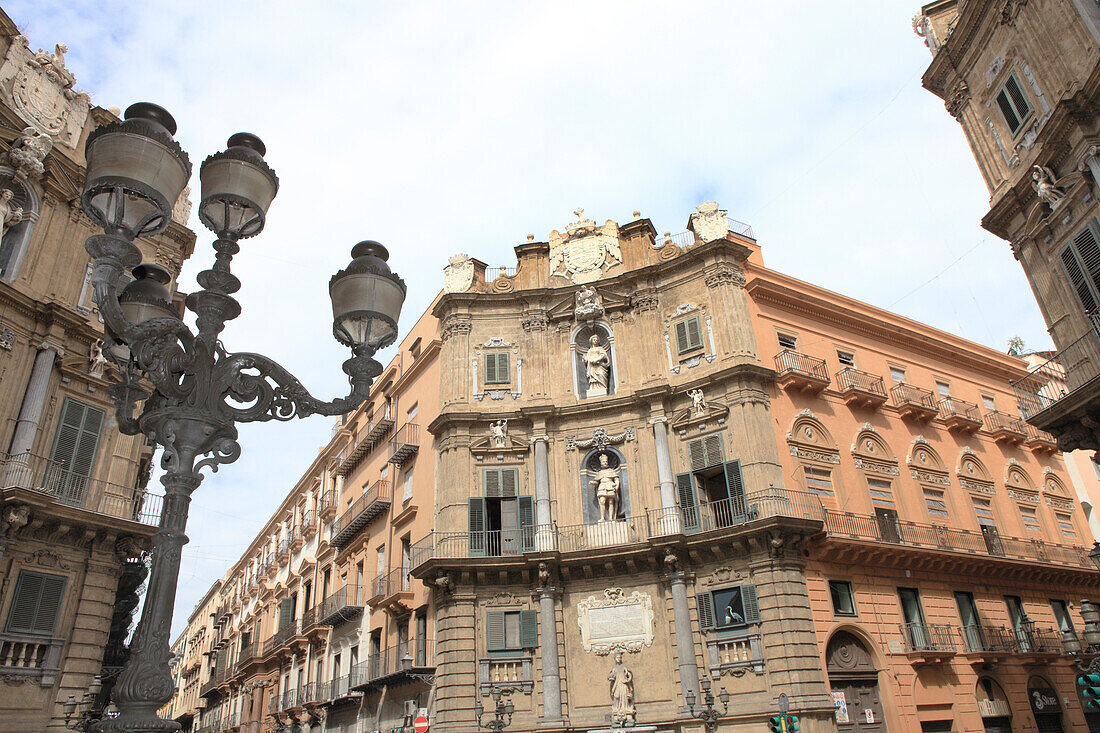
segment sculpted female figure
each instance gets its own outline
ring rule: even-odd
[[[615,664],[609,673],[608,679],[611,684],[611,692],[612,706],[611,717],[613,723],[625,722],[634,723],[636,712],[634,702],[634,686],[632,673],[624,663],[621,651],[615,653]]]
[[[606,348],[600,344],[598,335],[593,334],[590,339],[590,348],[583,354],[588,385],[588,394],[594,396],[607,395],[608,381],[610,367],[610,356]]]

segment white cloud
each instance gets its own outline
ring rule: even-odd
[[[259,3],[20,2],[6,6],[37,48],[65,40],[78,81],[103,107],[147,99],[166,105],[180,123],[178,136],[197,164],[240,128],[260,134],[283,184],[263,235],[244,243],[234,266],[242,281],[243,316],[224,333],[229,348],[269,353],[325,397],[344,390],[343,350],[331,339],[326,284],[358,239],[375,238],[390,246],[392,265],[410,283],[404,325],[409,326],[439,289],[446,256],[461,250],[494,265],[514,263],[513,245],[566,224],[577,205],[594,217],[624,221],[638,208],[661,230],[681,231],[693,206],[708,196],[753,225],[770,267],[1001,349],[1017,333],[1035,348],[1049,344],[1037,306],[1007,246],[978,227],[989,200],[960,128],[918,80],[931,58],[908,22],[918,4],[863,2],[843,7],[818,3]],[[329,421],[316,418],[287,425],[244,426],[242,460],[203,482],[195,497],[174,629],[180,629],[193,604],[246,544],[328,436]],[[185,272],[184,287],[212,260],[205,231]]]

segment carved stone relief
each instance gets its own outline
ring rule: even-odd
[[[42,51],[31,52],[26,37],[19,35],[14,38],[0,69],[0,87],[7,90],[13,111],[28,125],[71,147],[75,147],[89,110],[90,102],[88,95],[74,90],[75,78],[66,67],[64,56],[67,49],[63,44],[57,44],[53,52]]]
[[[444,292],[449,293],[466,292],[472,284],[474,273],[474,265],[472,259],[463,252],[449,257],[449,263],[444,269],[443,279],[444,283]]]
[[[600,278],[607,269],[622,262],[622,255],[617,224],[610,219],[601,227],[597,227],[594,221],[583,217],[583,209],[577,209],[573,213],[578,217],[576,221],[568,225],[565,232],[551,231],[549,236],[550,254],[550,276],[565,276],[578,284],[592,282]]]
[[[654,638],[654,614],[651,596],[640,591],[634,591],[628,595],[619,587],[604,590],[602,597],[594,595],[577,602],[577,621],[580,628],[584,650],[600,656],[607,656],[613,652],[638,653],[644,648],[651,646]]]

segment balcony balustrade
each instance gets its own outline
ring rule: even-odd
[[[304,545],[304,539],[301,534],[301,528],[298,526],[293,526],[288,532],[289,548],[291,553],[297,553]]]
[[[906,654],[923,657],[935,656],[941,659],[954,654],[957,650],[956,640],[957,636],[955,628],[951,625],[918,623],[907,623],[900,626],[904,642]]]
[[[706,653],[708,669],[713,679],[718,679],[723,672],[734,674],[743,674],[748,669],[762,674],[764,670],[764,655],[761,635],[756,634],[746,636],[726,639],[709,639],[706,643],[707,648]]]
[[[830,381],[826,364],[824,360],[806,355],[791,349],[783,349],[775,357],[776,370],[777,374],[776,382],[781,388],[812,392],[819,392],[829,386]]]
[[[237,661],[235,665],[235,673],[240,673],[250,664],[257,660],[259,651],[256,644],[250,643],[241,646]]]
[[[990,411],[985,414],[985,428],[993,435],[995,442],[1011,445],[1022,443],[1027,438],[1027,431],[1025,423],[1021,419],[999,411]]]
[[[398,466],[402,465],[419,451],[419,425],[412,423],[407,423],[398,428],[390,442],[390,455],[387,461]]]
[[[394,423],[387,410],[384,415],[374,417],[354,434],[350,442],[339,454],[336,461],[336,474],[346,477],[365,455],[393,428]]]
[[[13,682],[27,680],[34,680],[44,687],[52,686],[59,669],[61,651],[65,640],[57,638],[44,638],[3,632],[0,636],[0,673]]]
[[[412,599],[412,583],[408,569],[399,568],[377,577],[374,582],[375,587],[371,602],[372,606],[396,612],[408,609]]]
[[[306,510],[303,514],[300,527],[300,536],[303,542],[309,541],[316,535],[318,530],[316,518],[312,510]]]
[[[351,681],[350,689],[370,690],[369,689],[431,674],[435,667],[433,640],[419,639],[386,648],[371,656],[367,661],[353,667],[353,674],[357,674],[358,678]]]
[[[512,657],[483,658],[478,660],[479,670],[479,678],[478,683],[480,694],[488,695],[492,689],[497,688],[510,691],[514,693],[522,692],[527,695],[534,690],[533,663],[531,657],[524,655]]]
[[[936,417],[939,413],[935,397],[932,392],[909,384],[901,383],[893,386],[890,391],[893,404],[897,409],[900,416],[904,419],[911,419],[923,422]]]
[[[293,620],[270,637],[264,642],[262,656],[266,657],[284,646],[300,633],[300,625],[298,620]]]
[[[392,479],[384,478],[376,481],[337,519],[333,526],[330,543],[334,547],[339,549],[346,545],[365,527],[374,519],[388,510],[392,502]]]
[[[163,504],[163,496],[89,477],[66,469],[65,464],[29,453],[16,454],[0,453],[0,488],[20,488],[48,495],[60,504],[83,509],[94,513],[152,526],[158,526]]]
[[[847,367],[839,371],[836,376],[837,383],[842,397],[849,406],[855,406],[876,409],[887,401],[887,396],[882,377]]]
[[[317,623],[329,626],[335,626],[353,618],[360,616],[363,612],[364,604],[361,598],[360,587],[353,585],[349,585],[337,591],[326,598],[322,602],[317,608]]]
[[[977,405],[963,400],[951,397],[946,397],[938,402],[939,416],[944,422],[948,430],[964,434],[972,434],[981,429],[983,422],[982,416]]]
[[[291,536],[289,533],[283,537],[278,544],[276,555],[279,565],[283,565],[289,561],[291,549]]]
[[[1024,419],[1038,427],[1044,427],[1054,413],[1065,412],[1077,406],[1090,403],[1094,399],[1100,376],[1100,314],[1088,314],[1088,327],[1083,335],[1058,352],[1046,362],[1030,370],[1026,376],[1012,384]]]
[[[1057,442],[1053,435],[1048,432],[1035,427],[1029,424],[1024,424],[1027,431],[1027,436],[1024,441],[1024,446],[1038,454],[1052,454],[1058,452],[1058,447]]]

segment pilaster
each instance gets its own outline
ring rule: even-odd
[[[475,605],[476,595],[471,591],[456,589],[453,593],[436,598],[436,628],[437,670],[435,680],[435,724],[445,731],[470,731],[475,728],[474,701],[477,694],[477,666],[475,624],[476,620]]]

